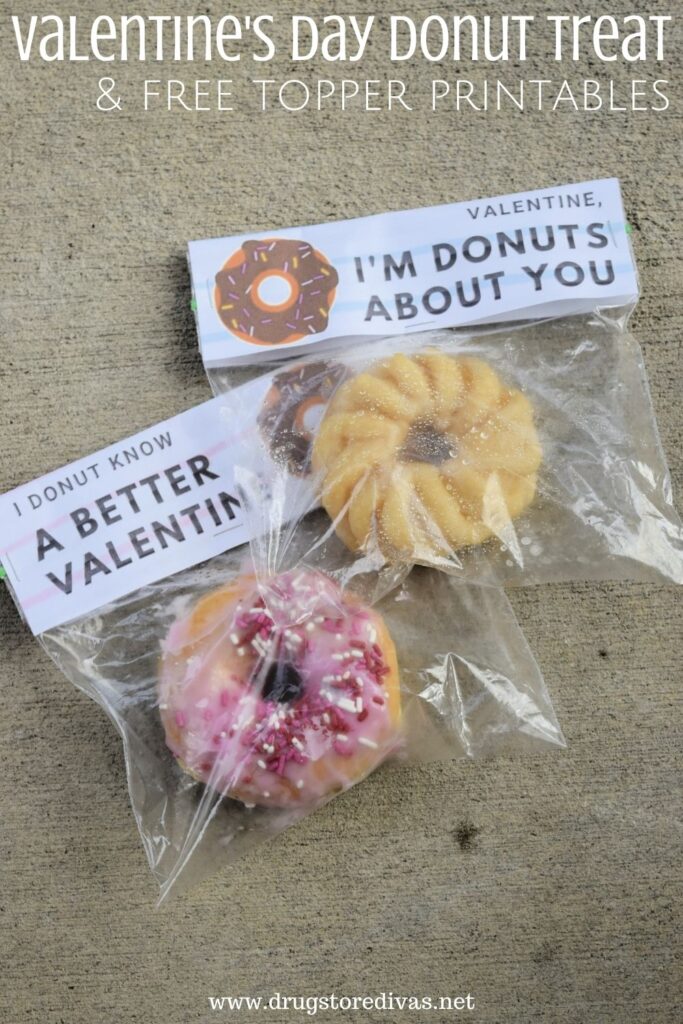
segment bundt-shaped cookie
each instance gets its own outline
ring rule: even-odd
[[[533,500],[542,455],[529,400],[518,390],[507,388],[488,362],[468,356],[451,356],[437,350],[427,350],[411,358],[401,353],[379,362],[343,384],[331,400],[313,446],[312,466],[322,479],[321,501],[343,542],[354,551],[375,544],[385,557],[428,562],[443,558],[461,547],[479,544],[494,534],[499,536],[512,519],[520,515]]]

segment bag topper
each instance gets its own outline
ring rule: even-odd
[[[0,496],[0,513],[4,526],[0,557],[9,584],[33,633],[38,633],[98,609],[123,595],[245,542],[248,536],[234,482],[233,469],[235,455],[268,388],[268,380],[245,385],[242,398],[245,413],[229,422],[222,413],[223,401],[212,400]]]
[[[200,346],[206,369],[281,359],[336,341],[472,324],[537,318],[626,305],[637,300],[638,288],[618,182],[607,179],[468,202],[383,214],[360,219],[190,242],[189,259]]]

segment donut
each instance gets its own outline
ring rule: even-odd
[[[159,708],[167,745],[184,771],[220,793],[248,805],[281,808],[315,805],[357,782],[398,746],[401,714],[398,669],[394,644],[380,615],[319,572],[298,569],[260,581],[246,574],[206,594],[172,625],[162,645],[158,690]]]
[[[337,270],[320,253],[304,240],[270,239],[245,241],[216,275],[214,299],[217,313],[223,324],[235,335],[248,343],[264,346],[286,345],[325,330],[338,282]],[[284,295],[281,301],[272,301],[260,291],[267,280],[279,282]]]
[[[524,512],[534,498],[542,455],[530,402],[519,390],[507,387],[490,365],[480,358],[448,355],[439,350],[426,350],[412,357],[400,353],[381,361],[342,384],[330,402],[312,447],[312,468],[322,476],[321,500],[343,542],[354,551],[375,543],[385,557],[431,562],[464,547],[481,544]]]
[[[320,361],[299,363],[276,374],[264,400],[258,419],[258,424],[275,460],[296,476],[306,476],[310,471],[311,446],[315,430],[319,423],[324,407],[339,385],[349,374],[348,369],[340,363]]]

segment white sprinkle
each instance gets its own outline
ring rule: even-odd
[[[164,703],[160,703],[158,707],[162,710],[166,710],[168,708],[168,704]]]
[[[363,651],[357,648],[353,649],[351,649],[350,653],[353,657],[358,658],[362,658],[363,656]]]
[[[227,732],[225,731],[221,731],[220,733],[220,737],[223,738],[224,738],[227,736]]]
[[[263,795],[265,798],[269,798],[270,796],[270,792],[265,790],[263,791]]]
[[[351,672],[347,670],[348,671],[345,671],[342,677],[342,680],[346,680],[350,679],[351,675]]]
[[[258,759],[257,762],[257,766],[262,769],[266,769],[266,762],[262,759]]]
[[[322,716],[322,720],[326,725],[329,724],[330,720],[329,714],[325,711]]]
[[[239,647],[238,646],[237,651],[238,656],[243,657],[246,653],[246,651],[244,647]]]
[[[336,741],[343,742],[348,742],[348,737],[344,734],[336,734],[335,739]]]
[[[233,645],[237,646],[239,643],[239,637],[237,633],[233,633],[230,635],[230,639]]]
[[[347,656],[346,653],[340,653],[336,652],[331,655],[333,660],[340,661],[344,660]]]
[[[376,630],[372,627],[369,627],[369,638],[372,643],[376,642],[377,638],[377,634]]]
[[[321,624],[325,621],[324,616],[319,616],[315,617],[314,622],[317,624]]]
[[[337,676],[333,674],[330,674],[323,676],[321,681],[323,684],[332,683],[337,679]]]
[[[363,708],[363,701],[360,697],[356,699],[356,710],[358,713],[362,712]]]
[[[303,789],[304,783],[303,779],[299,779],[296,784],[298,790]]]
[[[305,627],[308,632],[312,632],[314,630],[315,626],[313,621],[309,621],[306,625],[306,627]]]
[[[298,750],[303,751],[304,748],[303,745],[299,739],[295,737],[293,737],[291,741],[292,743]]]
[[[344,710],[352,712],[356,712],[356,706],[355,702],[347,698],[340,698],[338,702],[338,706]]]
[[[359,737],[358,742],[364,745],[373,749],[378,749],[378,744],[374,741],[366,737]]]

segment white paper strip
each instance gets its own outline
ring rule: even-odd
[[[3,524],[0,561],[28,623],[35,634],[85,615],[140,587],[201,562],[249,540],[233,478],[234,458],[244,434],[253,439],[254,420],[270,381],[264,378],[243,386],[255,392],[238,404],[241,409],[252,410],[249,422],[228,422],[223,414],[224,398],[216,398],[20,487],[0,497],[0,520]]]
[[[206,367],[282,358],[335,339],[353,339],[441,327],[541,317],[622,305],[636,300],[638,286],[618,180],[605,179],[511,195],[317,225],[190,242],[189,256],[200,345]]]

